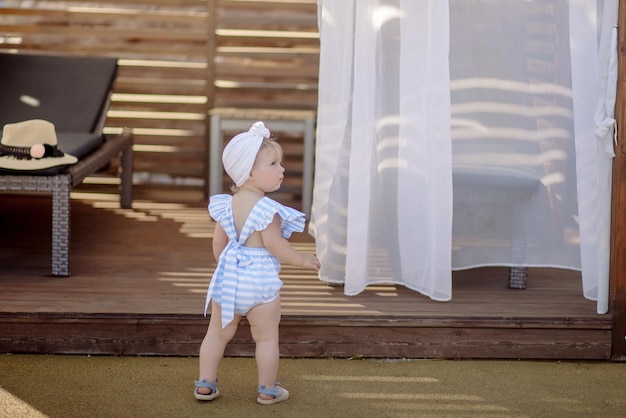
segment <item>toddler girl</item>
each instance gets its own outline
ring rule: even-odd
[[[284,177],[282,147],[270,137],[270,132],[262,122],[256,122],[248,131],[235,136],[225,147],[222,158],[225,170],[234,182],[233,195],[222,194],[211,196],[208,211],[216,223],[213,240],[213,253],[218,263],[207,293],[205,315],[211,300],[211,315],[207,333],[201,345],[199,359],[200,379],[195,382],[194,397],[199,400],[210,401],[219,396],[217,370],[227,344],[232,338],[242,317],[246,315],[256,346],[255,356],[258,372],[258,404],[272,404],[288,399],[289,393],[276,382],[279,359],[279,324],[281,316],[279,291],[282,285],[279,275],[281,262],[319,271],[320,262],[314,255],[296,251],[287,240],[294,231],[303,232],[305,223],[304,214],[269,198],[264,194],[278,190]]]

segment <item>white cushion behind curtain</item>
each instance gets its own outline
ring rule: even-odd
[[[321,50],[315,187],[312,214],[318,254],[322,264],[320,279],[334,283],[345,283],[345,294],[358,294],[369,284],[382,282],[401,284],[438,300],[449,300],[451,296],[451,273],[450,268],[452,200],[448,54],[448,4],[440,0],[394,0],[325,1],[319,0]]]

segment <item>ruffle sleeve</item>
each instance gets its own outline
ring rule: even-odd
[[[263,197],[257,204],[254,209],[254,229],[257,231],[263,231],[273,220],[277,213],[281,219],[281,233],[284,238],[289,238],[293,232],[303,232],[305,225],[305,214],[295,209],[283,205],[268,197]]]
[[[208,209],[210,215],[216,222],[220,222],[227,214],[230,203],[232,199],[232,196],[227,194],[218,194],[210,197]]]

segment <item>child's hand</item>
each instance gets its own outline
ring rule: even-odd
[[[303,259],[303,261],[301,267],[312,269],[318,271],[320,268],[320,262],[316,256],[312,254],[308,253],[302,253]]]

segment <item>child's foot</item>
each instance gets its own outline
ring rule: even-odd
[[[217,388],[217,379],[215,383],[211,383],[204,380],[201,381],[195,381],[194,397],[198,400],[205,401],[209,401],[214,399],[219,396],[219,391]]]
[[[280,402],[289,399],[289,392],[285,389],[281,387],[277,382],[273,388],[268,388],[263,385],[258,388],[259,395],[256,401],[261,404],[268,405]]]

